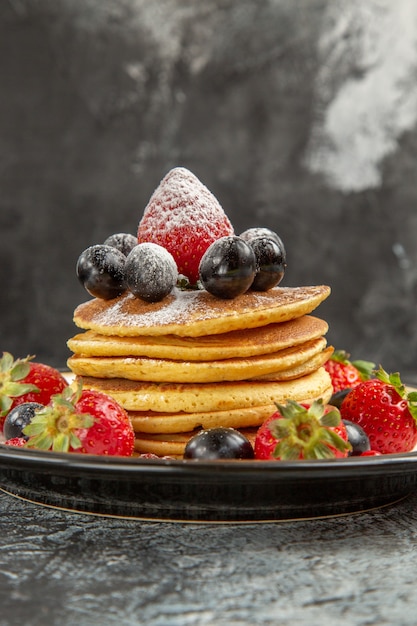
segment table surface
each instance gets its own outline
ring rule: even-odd
[[[280,625],[293,626],[376,625],[415,626],[417,619],[414,610],[417,603],[417,493],[392,506],[350,516],[293,522],[242,524],[200,524],[147,522],[95,516],[56,510],[20,500],[0,492],[0,626],[137,626],[195,626]]]

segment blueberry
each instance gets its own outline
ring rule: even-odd
[[[345,425],[348,437],[348,440],[352,447],[352,451],[348,454],[352,456],[357,456],[371,449],[369,438],[363,428],[359,425],[348,420],[343,420],[344,425]]]
[[[17,437],[27,439],[29,438],[22,432],[26,425],[28,425],[34,416],[36,411],[45,408],[42,404],[34,402],[27,402],[16,406],[9,412],[5,419],[3,426],[4,437],[7,440]]]
[[[256,269],[256,261],[255,254],[249,244],[239,237],[235,236],[224,236],[213,242],[205,252],[200,262],[199,271],[201,283],[206,290],[216,297],[227,299],[233,298],[247,291],[254,280]]]
[[[347,388],[337,392],[332,395],[328,403],[337,408],[340,409],[342,403],[345,398],[351,390],[351,388]]]
[[[254,453],[253,447],[249,440],[240,432],[232,428],[219,427],[201,431],[192,437],[187,443],[184,453],[184,459],[216,460],[217,459],[254,459]]]
[[[285,250],[281,239],[276,232],[268,228],[262,227],[253,227],[255,228],[250,228],[246,230],[242,233],[240,235],[241,238],[248,242],[256,238],[261,237],[265,237],[269,239],[273,239],[284,251],[285,255]]]
[[[117,233],[111,235],[104,241],[104,245],[108,245],[116,248],[120,251],[127,257],[130,252],[138,243],[137,237],[131,234],[125,233]]]
[[[106,300],[114,298],[122,294],[126,289],[124,269],[126,258],[124,254],[119,250],[111,246],[102,244],[91,246],[82,252],[77,262],[76,269],[77,276],[85,288],[92,296]]]
[[[164,248],[156,243],[146,242],[137,245],[129,254],[126,260],[125,271],[127,286],[130,291],[137,297],[149,302],[156,302],[161,300],[171,292],[176,283],[178,275],[178,271],[176,263],[172,255]]]
[[[266,291],[279,284],[284,276],[286,265],[286,253],[283,245],[279,243],[274,239],[263,236],[259,236],[249,240],[248,242],[255,254],[257,266],[255,277],[251,286],[251,290]]]

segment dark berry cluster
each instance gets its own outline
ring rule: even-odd
[[[279,284],[283,277],[287,266],[285,249],[282,241],[277,234],[266,228],[253,228],[245,231],[239,236],[225,236],[212,243],[203,256],[200,263],[199,270],[201,283],[207,291],[219,298],[233,298],[244,293],[249,289],[256,291],[266,291]]]
[[[149,302],[157,302],[169,294],[177,282],[178,273],[176,264],[171,254],[159,245],[150,242],[138,244],[137,239],[132,235],[124,233],[119,233],[108,237],[104,243],[91,246],[82,252],[77,261],[76,272],[79,279],[91,296],[107,300],[114,298],[129,290],[137,297]]]
[[[159,302],[170,293],[175,285],[184,288],[189,287],[188,282],[178,275],[177,265],[171,253],[161,246],[150,242],[138,243],[135,236],[125,233],[110,235],[102,244],[92,245],[82,252],[77,261],[76,269],[77,277],[91,296],[107,300],[118,297],[128,290],[137,297],[149,302]],[[283,278],[287,264],[285,248],[277,234],[266,228],[253,228],[245,231],[239,236],[224,236],[212,243],[202,257],[199,268],[200,286],[218,298],[231,299],[249,290],[266,291],[279,284]]]

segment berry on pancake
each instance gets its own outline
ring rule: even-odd
[[[235,234],[233,227],[216,198],[199,180],[196,176],[183,167],[178,167],[171,170],[164,178],[151,197],[138,227],[138,242],[152,242],[160,245],[171,253],[177,264],[179,274],[186,276],[192,285],[196,284],[199,278],[198,269],[201,258],[210,244],[221,237]]]

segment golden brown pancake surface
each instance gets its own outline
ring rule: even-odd
[[[90,357],[97,356],[142,356],[163,359],[206,361],[220,359],[249,357],[273,352],[301,344],[306,341],[324,336],[328,330],[327,322],[311,315],[305,315],[285,322],[269,324],[258,328],[242,329],[220,334],[196,337],[182,337],[175,335],[163,335],[121,336],[102,335],[91,330],[80,333],[68,340],[67,344],[71,351],[77,354]]]
[[[241,329],[258,327],[273,323],[286,321],[311,313],[330,293],[330,287],[323,285],[302,287],[277,287],[265,292],[249,291],[231,300],[222,300],[213,296],[204,290],[184,291],[175,288],[172,293],[160,302],[148,303],[128,293],[110,301],[94,299],[79,305],[74,312],[74,322],[80,328],[92,330],[100,334],[122,336],[155,335],[174,335],[195,337],[223,333]]]
[[[217,383],[157,383],[132,381],[124,379],[104,379],[89,377],[83,377],[83,386],[88,389],[95,389],[110,395],[128,411],[187,412],[189,413],[237,409],[244,407],[252,407],[285,402],[289,398],[300,402],[310,398],[317,398],[326,393],[331,385],[330,376],[324,368],[320,367],[312,373],[290,381],[244,381]]]
[[[83,376],[90,376],[98,378],[122,378],[139,381],[191,383],[204,383],[243,380],[266,375],[297,366],[323,351],[326,346],[326,338],[319,338],[271,354],[255,356],[250,358],[240,358],[211,361],[179,361],[164,359],[154,359],[147,357],[87,357],[76,355],[68,359],[68,365],[75,374]]]

